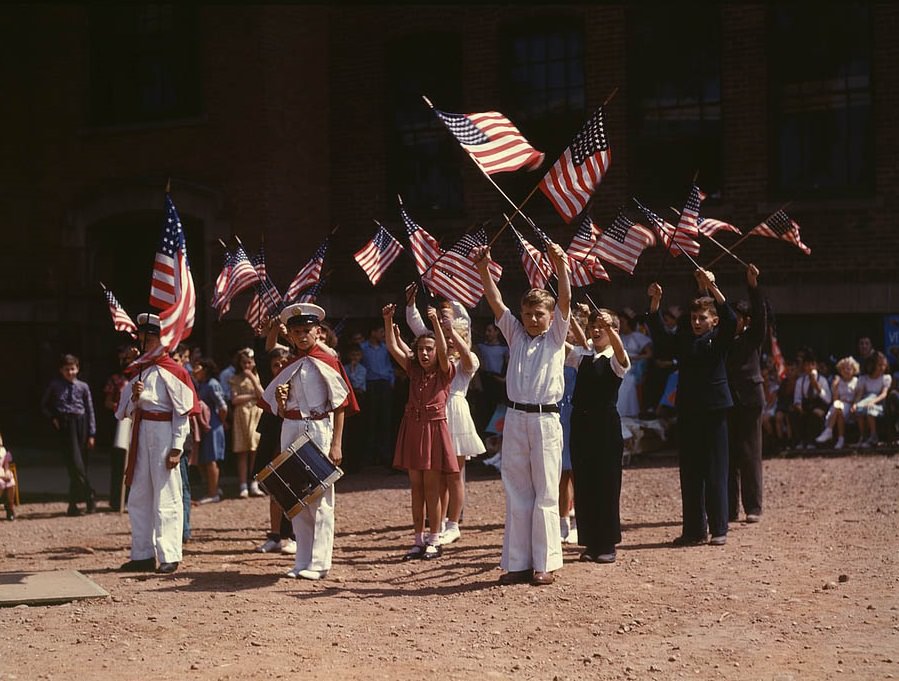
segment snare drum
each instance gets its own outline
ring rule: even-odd
[[[309,436],[304,434],[293,443],[255,476],[256,482],[277,502],[288,518],[292,519],[319,498],[327,489],[343,475],[343,471],[332,462]]]

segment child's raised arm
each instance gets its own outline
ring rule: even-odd
[[[615,357],[620,365],[625,368],[630,368],[631,362],[628,354],[617,330],[612,327],[611,320],[608,314],[604,312],[600,312],[596,319],[597,324],[606,331],[609,341],[614,353]]]
[[[579,323],[576,315],[572,315],[570,321],[570,325],[569,327],[577,342],[582,347],[589,350],[590,346],[584,330]]]
[[[444,327],[445,332],[452,338],[455,348],[459,353],[459,361],[464,371],[469,374],[474,373],[474,367],[473,352],[465,340],[456,330],[453,326],[452,322],[448,320],[441,320],[441,323]]]
[[[385,328],[385,341],[389,353],[401,368],[408,372],[410,357],[402,351],[397,342],[396,336],[393,327],[393,319],[396,307],[394,304],[387,304],[382,309],[382,316],[384,320]]]
[[[440,321],[436,309],[432,307],[428,307],[427,312],[428,318],[431,323],[435,337],[436,350],[441,372],[446,374],[449,370],[449,362],[446,341]]]
[[[485,293],[485,297],[494,315],[495,320],[499,320],[507,310],[507,306],[503,302],[502,297],[498,288],[490,275],[488,267],[491,261],[489,246],[479,246],[472,250],[472,257],[474,258],[482,283]]]
[[[551,241],[546,243],[547,254],[556,274],[558,282],[558,297],[557,306],[564,318],[568,318],[570,314],[571,292],[570,280],[568,270],[568,259],[563,249],[557,244]]]

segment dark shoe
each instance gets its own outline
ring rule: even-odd
[[[92,495],[86,502],[86,507],[85,512],[88,514],[92,514],[96,512],[96,501]]]
[[[66,512],[66,516],[71,517],[76,517],[82,515],[82,512],[75,503],[70,503]]]
[[[707,536],[688,537],[683,534],[672,541],[672,545],[676,547],[683,547],[704,545],[707,541]]]
[[[498,581],[500,585],[508,585],[528,583],[532,580],[533,574],[533,570],[527,569],[529,570],[513,571],[507,572],[501,575]]]
[[[432,560],[440,558],[442,555],[442,546],[429,544],[425,547],[423,555],[421,557],[422,560]]]
[[[588,548],[581,553],[579,557],[579,561],[584,562],[595,562],[598,554],[595,550]]]
[[[149,559],[135,560],[131,560],[123,564],[119,569],[120,571],[129,572],[153,572],[156,567],[156,562],[155,558],[147,558]]]
[[[535,572],[531,580],[531,584],[536,586],[549,585],[553,584],[555,580],[552,572]]]
[[[425,550],[425,546],[416,544],[403,556],[402,560],[405,561],[420,559],[424,556]]]
[[[727,539],[726,535],[721,535],[717,536],[712,536],[708,543],[713,546],[722,546],[726,544]]]
[[[17,518],[13,509],[9,508],[6,512],[6,519],[9,521],[13,521]]]
[[[156,573],[161,574],[171,574],[175,572],[179,566],[179,562],[170,562],[166,563],[160,563],[159,567],[156,569]]]
[[[615,563],[617,555],[615,550],[614,550],[604,552],[596,555],[594,559],[596,563],[607,564]]]
[[[761,513],[755,513],[753,514],[747,514],[745,519],[747,523],[751,523],[752,524],[761,522]]]

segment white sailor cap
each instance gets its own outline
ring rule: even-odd
[[[136,319],[136,323],[137,331],[158,334],[160,333],[160,320],[157,314],[150,313],[140,313]]]
[[[297,303],[288,306],[283,309],[280,314],[280,320],[287,326],[302,324],[317,324],[325,318],[325,310],[320,306],[310,303]]]

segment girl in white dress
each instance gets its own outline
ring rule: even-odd
[[[652,356],[652,339],[635,329],[635,317],[626,309],[619,314],[621,332],[620,337],[630,360],[631,370],[626,373],[619,390],[618,396],[617,409],[621,417],[637,418],[641,410],[639,389],[645,375],[646,368]]]
[[[825,428],[815,441],[819,443],[827,443],[833,436],[833,430],[837,431],[837,438],[834,448],[841,449],[845,443],[845,432],[846,422],[850,417],[850,412],[857,387],[859,367],[858,361],[851,357],[845,357],[837,362],[836,368],[838,375],[833,382],[832,389],[833,401],[825,417]]]
[[[855,402],[850,409],[856,414],[860,434],[858,446],[863,447],[876,446],[878,442],[876,419],[882,417],[884,410],[884,402],[889,392],[892,380],[891,376],[887,373],[888,363],[884,354],[880,352],[876,352],[865,361],[865,374],[859,377],[855,397]],[[866,438],[866,429],[869,434]]]

